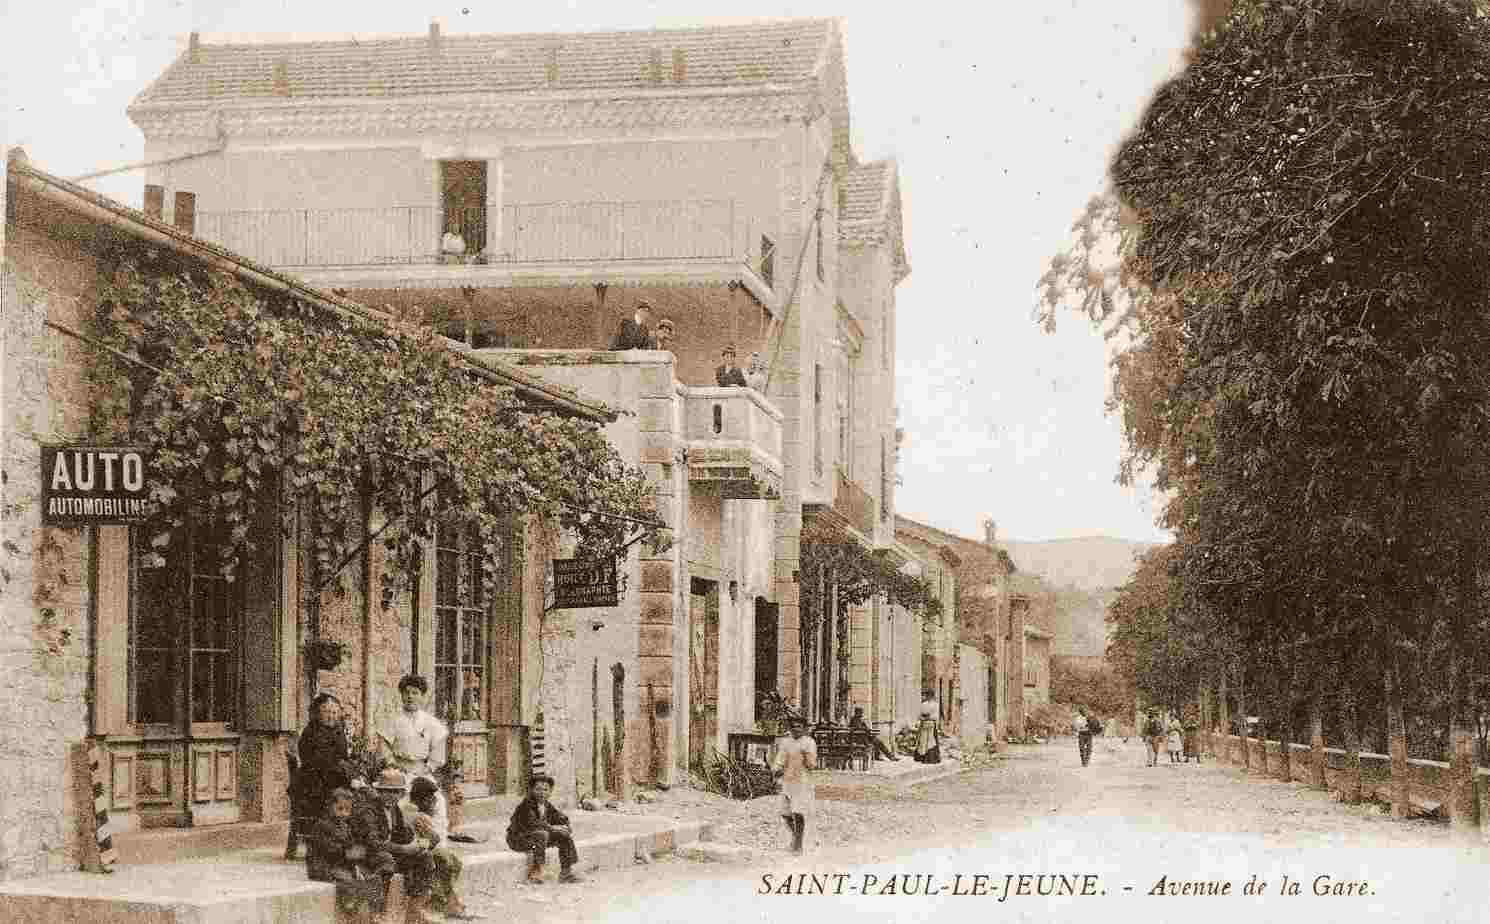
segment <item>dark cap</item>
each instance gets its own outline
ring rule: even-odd
[[[555,784],[554,778],[545,773],[537,773],[532,776],[529,781],[529,787],[541,782],[547,782],[552,788]]]

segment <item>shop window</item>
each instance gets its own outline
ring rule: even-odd
[[[482,579],[483,549],[479,531],[472,527],[443,524],[437,532],[436,549],[434,703],[437,715],[448,721],[475,721],[484,718],[486,641],[489,606]]]
[[[238,721],[240,658],[244,587],[241,581],[229,582],[220,572],[216,549],[220,536],[214,531],[200,529],[173,541],[174,554],[160,557],[149,544],[146,530],[133,528],[134,549],[131,557],[134,576],[129,643],[129,681],[130,721],[142,725],[174,724],[178,721],[177,704],[189,693],[191,722],[233,727]],[[190,667],[190,690],[186,690],[188,663]]]

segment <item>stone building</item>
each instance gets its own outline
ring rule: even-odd
[[[621,697],[628,716],[650,709],[649,728],[670,715],[673,765],[747,720],[737,691],[771,686],[818,718],[843,716],[852,698],[888,731],[894,716],[885,687],[850,678],[831,650],[845,645],[864,668],[895,627],[887,606],[871,603],[851,608],[843,635],[801,632],[802,523],[816,520],[868,550],[893,546],[895,290],[909,272],[902,232],[898,174],[893,161],[860,162],[850,144],[850,116],[840,27],[832,20],[796,20],[702,29],[538,35],[425,36],[360,42],[218,45],[192,38],[186,50],[129,108],[156,166],[146,173],[146,198],[202,235],[307,281],[436,325],[478,349],[533,351],[525,369],[556,381],[581,381],[602,396],[639,402],[638,454],[653,480],[673,486],[667,515],[717,534],[655,552],[623,617],[647,625],[644,672],[628,675]],[[668,361],[640,354],[619,364],[592,358],[643,301],[676,327]],[[697,451],[697,414],[719,443],[737,412],[780,427],[763,445]],[[742,363],[757,352],[762,372],[752,395],[711,394],[723,348],[734,343]],[[751,488],[739,499],[705,481],[745,482],[760,471],[725,460],[730,452],[779,459],[779,497]],[[709,660],[716,617],[721,638],[756,639],[739,658]],[[731,557],[762,542],[754,524],[769,517],[770,568]]]
[[[414,586],[385,607],[378,595],[384,560],[378,543],[364,544],[342,596],[309,585],[301,518],[288,498],[254,525],[260,549],[230,584],[188,543],[174,544],[160,573],[180,580],[166,587],[141,549],[143,529],[128,525],[53,526],[43,520],[41,446],[84,442],[91,431],[88,318],[97,309],[102,271],[121,254],[187,273],[211,269],[235,278],[268,305],[296,302],[318,317],[353,319],[374,329],[387,318],[30,166],[18,152],[6,162],[4,235],[3,410],[0,622],[5,640],[5,720],[0,758],[8,783],[0,808],[0,879],[77,867],[91,805],[85,747],[98,745],[111,828],[125,838],[144,829],[285,820],[288,755],[315,690],[333,690],[344,703],[354,732],[375,728],[398,706],[396,683],[405,672],[423,673],[435,683],[433,709],[451,724],[451,755],[462,760],[466,793],[476,798],[520,785],[526,777],[528,733],[541,709],[548,722],[547,763],[566,801],[593,779],[588,752],[575,749],[590,733],[592,667],[633,679],[646,673],[636,624],[591,622],[592,610],[546,610],[546,562],[563,552],[515,510],[494,568],[496,593],[486,602],[472,597],[470,578],[482,555],[461,532],[442,528],[424,554]],[[449,340],[446,344],[472,378],[513,389],[531,411],[614,427],[615,411]],[[645,755],[646,721],[633,712],[606,718],[605,740]],[[335,670],[317,669],[308,647],[314,608],[319,639],[343,645]],[[650,580],[645,542],[630,551],[629,567]],[[288,513],[289,534],[275,528],[279,512]]]
[[[1008,735],[1023,736],[1026,705],[1026,629],[1029,611],[1029,597],[1012,591],[1013,563],[999,546],[993,521],[985,521],[982,542],[897,515],[896,531],[905,540],[913,539],[921,549],[944,550],[950,557],[952,578],[955,583],[957,666],[950,676],[960,683],[960,691],[951,699],[962,706],[961,735],[965,741],[1004,740]],[[1045,687],[1048,693],[1048,656]]]

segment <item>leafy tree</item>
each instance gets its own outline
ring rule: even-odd
[[[1381,672],[1399,754],[1404,662],[1445,618],[1457,644],[1467,640],[1484,553],[1490,479],[1482,453],[1490,411],[1490,311],[1490,30],[1472,3],[1440,1],[1307,0],[1286,4],[1241,0],[1216,28],[1198,36],[1184,73],[1160,89],[1111,166],[1112,195],[1089,204],[1072,251],[1057,258],[1042,281],[1041,318],[1048,326],[1063,303],[1074,305],[1122,340],[1112,391],[1128,442],[1120,478],[1148,467],[1171,497],[1163,518],[1181,537],[1175,569],[1190,596],[1220,612],[1260,676],[1290,678],[1299,658],[1361,659]],[[1462,717],[1468,706],[1468,657],[1457,649],[1451,699]],[[1135,644],[1159,645],[1159,636],[1134,635]],[[1273,707],[1292,713],[1286,696]]]

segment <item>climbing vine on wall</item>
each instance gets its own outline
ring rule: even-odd
[[[220,569],[230,580],[264,536],[255,526],[271,510],[278,490],[302,512],[303,545],[316,581],[343,590],[341,565],[362,540],[366,509],[378,509],[386,524],[376,539],[388,553],[382,588],[385,606],[404,584],[441,521],[454,520],[477,530],[492,563],[503,515],[533,513],[577,535],[579,556],[612,555],[638,520],[654,522],[649,488],[639,469],[625,465],[595,423],[526,407],[510,388],[482,379],[430,329],[341,313],[286,297],[269,302],[225,274],[186,274],[167,264],[146,266],[122,256],[107,275],[90,333],[99,341],[139,359],[130,366],[97,349],[89,372],[95,391],[95,436],[144,443],[155,451],[150,544],[159,555],[182,540],[185,523],[214,523]]]
[[[869,551],[857,542],[834,531],[813,520],[805,524],[800,535],[800,609],[804,632],[812,630],[831,599],[832,585],[836,580],[839,606],[843,608],[862,604],[876,596],[926,616],[940,617],[942,604],[933,587],[922,578],[903,573],[884,551]],[[825,593],[829,599],[819,599]]]

